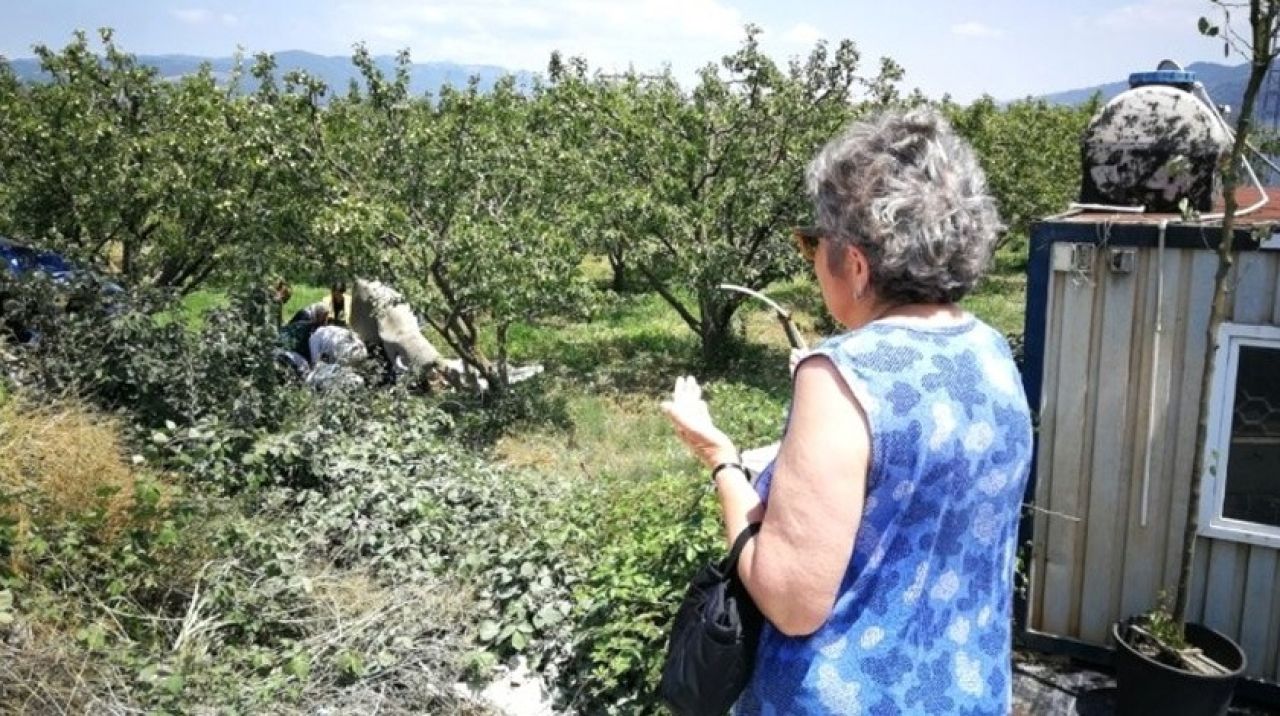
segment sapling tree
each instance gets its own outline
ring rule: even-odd
[[[1180,631],[1185,629],[1196,538],[1199,527],[1198,517],[1202,480],[1206,471],[1216,471],[1222,467],[1221,456],[1210,454],[1206,448],[1211,397],[1211,367],[1216,352],[1219,328],[1228,315],[1228,297],[1234,259],[1233,251],[1238,205],[1236,190],[1240,183],[1240,174],[1253,123],[1256,100],[1272,63],[1280,53],[1276,43],[1280,32],[1280,3],[1275,0],[1251,0],[1244,2],[1212,1],[1223,12],[1224,22],[1218,26],[1203,17],[1198,25],[1202,34],[1223,39],[1225,52],[1238,51],[1248,57],[1250,69],[1241,107],[1236,119],[1233,140],[1229,156],[1221,168],[1225,206],[1217,252],[1218,263],[1215,275],[1206,346],[1205,370],[1201,380],[1195,454],[1187,516],[1183,536],[1182,557],[1173,612],[1174,620]],[[1240,35],[1231,25],[1231,12],[1248,9],[1248,36]]]

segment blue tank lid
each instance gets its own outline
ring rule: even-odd
[[[1147,85],[1190,85],[1196,81],[1195,73],[1183,70],[1155,70],[1157,71],[1139,72],[1130,74],[1129,83],[1131,88]]]

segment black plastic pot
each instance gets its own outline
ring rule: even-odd
[[[1128,623],[1116,623],[1111,630],[1116,645],[1115,664],[1117,684],[1117,713],[1123,716],[1202,716],[1224,716],[1228,711],[1236,685],[1247,666],[1246,654],[1232,640],[1218,632],[1198,624],[1187,623],[1185,634],[1188,643],[1200,649],[1207,656],[1231,671],[1228,675],[1210,676],[1195,674],[1155,661],[1132,648],[1122,637]]]

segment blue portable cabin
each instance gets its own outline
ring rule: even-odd
[[[1217,466],[1206,475],[1197,511],[1201,519],[1195,552],[1189,618],[1225,633],[1242,646],[1248,657],[1247,683],[1241,690],[1275,701],[1280,670],[1280,191],[1270,191],[1270,202],[1236,224],[1228,319],[1218,335],[1216,356],[1206,365],[1207,333],[1221,222],[1183,221],[1179,214],[1084,212],[1042,220],[1032,228],[1026,305],[1024,385],[1038,420],[1036,454],[1021,542],[1030,544],[1028,589],[1017,605],[1022,641],[1030,647],[1108,661],[1111,623],[1154,608],[1162,591],[1172,595],[1177,582],[1196,443],[1198,408],[1206,371],[1210,371],[1211,414],[1207,442]],[[1241,207],[1255,203],[1257,191],[1241,190]]]

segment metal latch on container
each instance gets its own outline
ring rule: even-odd
[[[1087,274],[1091,273],[1094,261],[1095,251],[1095,245],[1084,243],[1061,243],[1053,245],[1052,260],[1052,267],[1055,272],[1066,272],[1080,274]]]
[[[1129,274],[1133,272],[1136,259],[1136,250],[1132,248],[1111,248],[1108,254],[1108,263],[1112,273],[1121,274]]]

